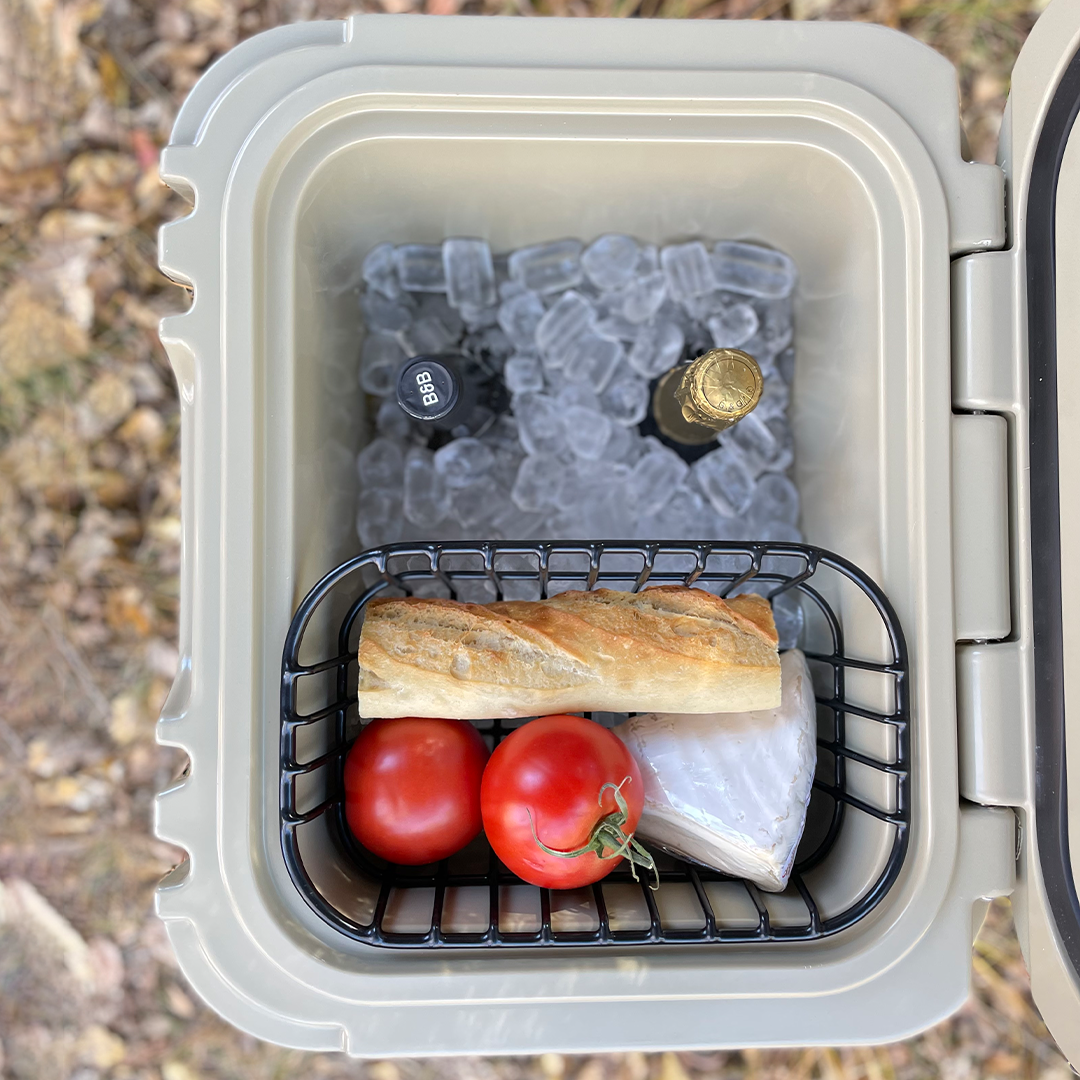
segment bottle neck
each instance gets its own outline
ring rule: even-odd
[[[764,380],[759,366],[754,358],[740,349],[712,349],[688,364],[675,367],[661,377],[654,392],[653,407],[658,427],[670,438],[693,446],[713,440],[719,432],[731,427],[757,406],[764,388]]]
[[[492,423],[499,413],[508,407],[509,397],[499,379],[481,362],[463,355],[414,356],[400,372],[396,387],[396,401],[406,414],[437,432],[478,435]]]
[[[675,443],[693,447],[701,446],[715,441],[720,427],[699,423],[686,417],[677,394],[685,375],[688,365],[681,365],[663,374],[656,383],[652,397],[652,411],[656,426],[663,436]]]

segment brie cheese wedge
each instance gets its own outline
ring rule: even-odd
[[[648,713],[633,717],[614,729],[638,762],[644,785],[644,809],[635,837],[734,876],[748,879],[767,891],[781,891],[786,887],[805,824],[816,765],[816,706],[810,671],[800,650],[790,650],[781,656],[782,701],[778,708],[742,713],[688,714]]]

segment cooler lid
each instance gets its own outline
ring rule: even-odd
[[[1080,0],[1056,0],[1039,19],[1014,68],[1010,100],[1002,133],[1002,158],[1008,177],[1010,242],[1019,252],[1026,277],[1031,608],[1033,652],[1033,800],[1025,825],[1025,849],[1018,875],[1017,918],[1031,976],[1033,996],[1051,1032],[1074,1065],[1080,1065],[1080,651],[1080,123]]]

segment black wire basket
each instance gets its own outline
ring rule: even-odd
[[[870,578],[851,563],[823,549],[793,543],[667,542],[465,542],[397,544],[364,552],[323,577],[299,605],[285,640],[281,686],[280,785],[281,846],[288,872],[306,902],[328,925],[353,940],[381,947],[414,949],[752,943],[818,939],[854,925],[886,895],[901,870],[908,844],[910,763],[907,651],[901,627],[887,598]],[[660,852],[658,891],[633,878],[625,864],[593,887],[570,894],[526,886],[499,863],[482,836],[462,853],[427,868],[390,865],[363,849],[347,827],[344,809],[344,761],[362,722],[356,709],[357,646],[365,605],[376,595],[433,595],[483,602],[499,599],[538,599],[571,588],[607,587],[632,591],[659,584],[695,586],[725,596],[753,590],[800,614],[799,642],[813,671],[819,714],[818,765],[807,823],[786,894],[764,894],[752,884]],[[881,855],[864,887],[840,903],[822,887],[822,867],[847,830],[876,830],[875,848]],[[475,721],[491,746],[526,720]],[[872,708],[859,700],[869,680],[877,686]],[[845,643],[845,622],[858,631],[858,640]],[[610,725],[623,717],[599,713],[592,718]]]

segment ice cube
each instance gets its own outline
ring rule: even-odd
[[[781,416],[765,419],[759,416],[755,409],[726,432],[724,438],[725,442],[738,447],[745,461],[755,476],[765,471],[781,472],[789,466],[793,458],[793,441],[785,418]]]
[[[520,443],[528,454],[556,453],[564,447],[564,430],[562,420],[562,410],[553,398],[540,393],[527,393],[514,396],[512,403],[513,414],[518,423]]]
[[[566,465],[563,480],[560,486],[557,505],[565,524],[572,525],[576,516],[585,513],[591,502],[609,492],[618,492],[620,498],[625,500],[625,485],[631,471],[625,465],[604,461],[589,461],[578,458]]]
[[[790,523],[774,521],[766,524],[758,531],[758,536],[762,541],[781,543],[801,543],[802,535],[798,527]],[[784,560],[789,562],[794,560]]]
[[[503,506],[496,511],[490,522],[490,536],[494,539],[534,539],[551,538],[546,511],[529,512],[523,511],[508,499]],[[504,599],[539,599],[539,588],[537,584],[527,583],[531,592],[526,593],[523,581],[504,582]]]
[[[651,515],[660,510],[687,478],[691,468],[674,451],[661,444],[659,449],[651,450],[641,457],[634,466],[629,483],[629,487],[641,515]]]
[[[602,476],[583,478],[574,502],[566,506],[555,518],[555,525],[558,531],[568,538],[617,540],[631,538],[634,526],[632,510],[626,499],[624,484],[620,482],[605,482]],[[582,462],[591,470],[604,463]]]
[[[699,296],[713,291],[716,287],[708,251],[700,241],[666,246],[660,251],[660,262],[667,281],[669,294],[677,299]]]
[[[598,411],[600,407],[600,399],[590,386],[582,383],[567,382],[555,395],[555,399],[560,409],[564,412],[570,407],[577,406]]]
[[[536,328],[536,343],[545,360],[545,366],[551,369],[563,368],[569,350],[576,340],[588,331],[595,319],[595,313],[591,304],[576,291],[571,290],[565,293],[541,318]]]
[[[507,300],[515,296],[528,292],[525,286],[519,282],[514,280],[508,280],[499,282],[498,289],[498,294],[501,301]]]
[[[684,330],[686,340],[684,348],[684,356],[696,357],[713,348],[711,335],[705,326],[696,322],[692,322],[689,327]]]
[[[518,423],[514,416],[504,412],[498,416],[482,437],[482,441],[487,445],[498,455],[510,452],[521,452],[519,437]]]
[[[367,328],[371,331],[379,331],[389,333],[398,333],[408,328],[412,321],[413,313],[408,305],[412,302],[403,295],[397,300],[389,300],[383,294],[369,289],[361,296],[360,305]]]
[[[498,323],[515,347],[522,350],[530,350],[535,348],[537,326],[545,314],[545,309],[539,297],[533,292],[524,291],[503,301],[498,310]]]
[[[793,381],[795,366],[795,353],[793,348],[789,347],[779,354],[775,359],[775,367],[777,372],[786,384],[790,387]]]
[[[479,439],[470,437],[456,439],[439,448],[434,455],[434,464],[436,469],[450,488],[460,488],[474,483],[490,471],[494,460],[494,452]]]
[[[564,370],[568,380],[586,384],[599,394],[604,390],[625,356],[622,344],[587,331],[575,340],[568,349],[565,357]]]
[[[762,395],[754,411],[764,420],[779,416],[785,416],[789,405],[790,391],[788,385],[777,372],[765,377]]]
[[[639,253],[638,244],[631,237],[617,234],[605,234],[592,243],[581,256],[581,266],[590,281],[599,288],[607,290],[619,288],[629,283],[634,275]]]
[[[564,371],[552,369],[550,367],[544,366],[545,388],[544,393],[554,398],[565,386],[570,385],[566,377]]]
[[[731,306],[708,319],[707,324],[716,348],[738,348],[748,341],[758,331],[758,316],[753,307],[745,303],[739,303]]]
[[[717,289],[699,296],[680,298],[679,307],[689,319],[705,324],[711,316],[718,314],[728,307],[743,300],[739,294]]]
[[[436,355],[446,351],[457,342],[456,336],[451,334],[436,316],[423,316],[414,321],[401,335],[412,355]]]
[[[489,474],[504,488],[508,491],[513,487],[519,467],[526,455],[520,443],[516,443],[512,449],[503,450],[492,447],[495,458]]]
[[[640,423],[647,413],[649,404],[649,386],[646,381],[629,372],[624,372],[614,377],[600,397],[601,406],[606,415],[617,424],[626,427],[634,426]]]
[[[494,306],[498,299],[492,255],[488,243],[482,240],[461,238],[451,238],[444,241],[442,247],[442,257],[448,303],[457,308],[467,307],[482,308]]]
[[[793,334],[793,326],[792,297],[771,300],[761,299],[755,301],[753,306],[758,316],[761,337],[774,355],[784,350],[790,345]]]
[[[469,331],[474,332],[496,326],[498,319],[498,307],[494,305],[488,306],[480,306],[465,304],[459,310],[464,324]]]
[[[761,334],[760,331],[742,344],[739,348],[755,358],[764,378],[776,373],[774,354]]]
[[[769,428],[765,420],[755,411],[747,415],[729,430],[727,438],[734,442],[748,455],[758,458],[763,462],[771,460],[775,455],[778,443],[775,435]]]
[[[804,614],[798,590],[790,589],[773,597],[771,602],[774,620],[779,640],[778,647],[781,651],[796,648],[804,625]]]
[[[406,454],[404,466],[404,489],[403,508],[405,516],[416,525],[433,527],[445,518],[450,511],[450,493],[442,477],[435,468],[432,453],[425,448],[413,447]]]
[[[420,598],[431,599],[449,599],[449,589],[438,579],[425,578],[421,577],[408,582],[409,595]],[[412,539],[420,540],[431,539],[426,534],[426,530],[421,530],[414,527],[405,529],[405,540]],[[413,537],[409,535],[412,531],[425,533],[425,535]],[[451,524],[447,522],[439,525]],[[442,535],[438,539],[445,539]]]
[[[404,459],[400,444],[385,437],[376,437],[359,454],[356,461],[358,477],[362,488],[374,488],[400,490],[402,484]]]
[[[631,322],[640,323],[647,321],[658,311],[666,296],[667,285],[665,275],[660,271],[655,271],[637,279],[618,294],[618,312]]]
[[[582,244],[577,240],[569,239],[550,243],[537,245],[517,250],[509,256],[508,265],[510,277],[530,290],[542,293],[549,293],[568,289],[580,283],[583,277],[580,259]]]
[[[455,489],[452,493],[452,515],[466,530],[471,530],[478,536],[486,535],[490,530],[490,523],[508,498],[508,494],[491,476],[481,476],[472,483]]]
[[[541,391],[544,387],[543,369],[538,358],[531,355],[517,354],[510,357],[506,362],[503,372],[503,377],[507,390],[512,394],[519,394],[537,391]]]
[[[572,406],[564,413],[564,421],[567,444],[573,453],[580,458],[592,461],[600,459],[612,433],[612,421],[605,415],[597,411],[579,406]]]
[[[641,245],[635,269],[635,276],[644,277],[660,269],[659,248],[653,244]]]
[[[376,415],[376,428],[379,434],[397,440],[405,440],[410,436],[412,428],[410,418],[400,407],[395,399],[390,398],[382,401]]]
[[[478,333],[475,337],[477,343],[478,351],[496,362],[496,366],[501,367],[514,351],[514,346],[501,328],[497,325],[488,327]]]
[[[799,514],[799,495],[795,486],[789,478],[779,473],[766,473],[759,478],[747,514],[756,531],[771,523],[776,522],[793,525],[797,523]]]
[[[423,292],[446,292],[446,278],[443,264],[442,249],[440,245],[428,245],[408,244],[397,247],[394,253],[394,260],[400,285],[408,291]]]
[[[617,341],[632,342],[638,334],[638,327],[620,314],[615,314],[607,317],[597,322],[594,328],[597,334]]]
[[[722,288],[754,296],[773,298],[785,297],[791,293],[796,281],[796,270],[793,261],[781,252],[758,245],[739,242],[723,241],[716,244],[713,249],[712,268],[717,285]]]
[[[723,515],[734,517],[744,513],[753,497],[755,486],[755,476],[738,446],[728,443],[697,460],[692,467],[695,480],[714,508]]]
[[[713,514],[698,493],[682,486],[674,491],[661,509],[639,519],[638,536],[642,539],[667,539],[698,540],[711,538]]]
[[[680,360],[684,346],[684,336],[682,330],[672,322],[657,319],[641,324],[628,356],[629,364],[640,374],[648,379],[656,378],[674,366]]]
[[[360,385],[367,393],[384,397],[394,392],[398,371],[407,358],[396,338],[384,333],[369,333],[365,339],[361,351],[359,374]]]
[[[447,302],[445,295],[441,293],[425,293],[417,295],[418,307],[416,318],[432,317],[437,319],[446,329],[455,341],[460,337],[465,328],[461,314]]]
[[[566,465],[553,455],[547,454],[526,456],[521,463],[511,493],[511,497],[515,505],[525,511],[540,511],[555,505],[558,501],[560,488],[566,469]]]
[[[620,462],[630,465],[636,461],[639,455],[638,448],[640,441],[635,431],[616,422],[612,426],[611,434],[603,452],[602,457],[605,461]]]
[[[487,579],[477,578],[473,579],[463,579],[455,583],[456,600],[463,603],[486,604],[495,601],[497,593],[494,583]]]
[[[402,510],[402,496],[400,488],[393,489],[370,487],[361,489],[358,499],[357,532],[363,546],[369,548],[395,542],[400,538],[404,525]]]
[[[400,296],[401,290],[395,270],[394,253],[394,244],[384,243],[378,245],[370,251],[363,261],[361,269],[362,277],[368,286],[391,300],[395,300]]]
[[[717,513],[713,516],[713,531],[711,535],[714,539],[732,541],[748,539],[753,539],[754,531],[745,518],[731,517]]]

